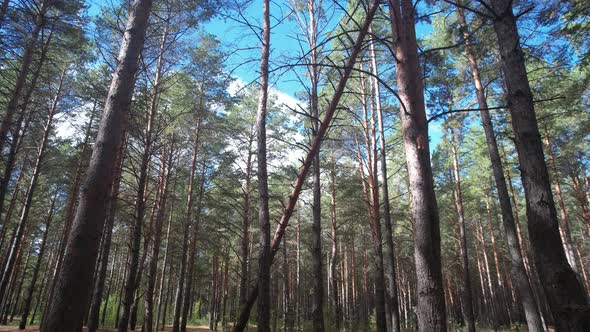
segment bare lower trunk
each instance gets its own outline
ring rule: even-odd
[[[322,248],[321,247],[321,201],[320,158],[318,153],[313,160],[312,167],[312,193],[313,197],[312,210],[311,245],[311,253],[312,305],[311,309],[312,329],[315,332],[324,332],[323,307],[324,290],[323,283]],[[308,70],[310,78],[310,87],[309,94],[311,122],[311,130],[313,137],[317,137],[319,125],[318,94],[319,73],[318,66],[318,52],[316,47],[317,33],[317,10],[315,0],[308,0],[307,2],[309,21],[308,37],[310,50],[310,56]]]
[[[445,311],[444,290],[442,280],[440,242],[440,223],[436,198],[434,190],[433,177],[430,159],[428,128],[425,111],[422,75],[418,59],[414,18],[415,8],[411,0],[390,0],[390,10],[394,47],[396,54],[396,68],[398,92],[401,99],[400,112],[407,167],[409,175],[414,239],[414,257],[416,266],[417,292],[417,308],[418,330],[432,332],[445,331],[447,327]]]
[[[296,237],[296,289],[296,308],[295,313],[297,322],[296,325],[297,331],[299,331],[301,326],[301,290],[300,288],[301,286],[301,232],[300,228],[301,224],[301,215],[300,204],[298,200],[297,205],[297,214]]]
[[[188,267],[186,281],[186,290],[184,296],[182,317],[181,324],[181,330],[182,332],[186,331],[187,322],[189,317],[189,309],[193,302],[193,293],[194,295],[193,285],[195,262],[197,250],[197,243],[199,226],[201,215],[204,190],[205,178],[207,166],[204,163],[200,177],[200,183],[197,202],[197,208],[195,220],[192,224],[192,231],[191,246],[188,257]]]
[[[182,310],[182,304],[185,279],[185,275],[187,260],[187,255],[189,243],[189,231],[191,220],[193,205],[193,193],[196,167],[199,150],[201,123],[201,117],[196,113],[195,130],[194,135],[193,150],[187,195],[187,201],[184,214],[183,229],[183,241],[181,251],[182,252],[181,257],[180,268],[177,281],[177,287],[175,296],[174,309],[173,325],[172,332],[180,332],[180,322]]]
[[[87,163],[87,155],[93,122],[96,115],[95,110],[96,103],[92,111],[90,120],[86,129],[86,133],[78,159],[78,162],[73,182],[68,193],[68,202],[65,210],[64,224],[61,237],[59,244],[55,268],[52,277],[50,277],[50,284],[46,301],[47,305],[46,305],[42,314],[40,325],[43,326],[46,318],[46,316],[52,303],[58,276],[62,265],[67,243],[69,238],[71,226],[75,216],[82,179],[86,169]]]
[[[99,247],[100,235],[103,230],[109,194],[112,186],[117,152],[121,143],[135,82],[139,55],[143,47],[152,0],[135,0],[132,6],[120,51],[118,65],[112,80],[94,149],[80,197],[80,201],[68,241],[62,269],[57,278],[56,294],[48,314],[47,320],[42,328],[42,332],[76,332],[80,327],[92,285],[91,281]]]
[[[512,275],[515,281],[518,292],[520,296],[528,327],[530,331],[543,331],[542,322],[528,277],[526,271],[523,258],[524,252],[521,246],[521,240],[518,235],[515,218],[512,208],[504,174],[502,164],[491,117],[489,113],[484,89],[481,80],[476,56],[472,49],[470,37],[462,7],[457,9],[466,40],[466,50],[470,65],[478,101],[478,105],[481,109],[481,117],[484,130],[499,200],[507,243],[510,257]]]
[[[52,198],[48,215],[42,240],[40,246],[36,264],[33,273],[27,294],[25,300],[22,311],[21,319],[19,325],[19,330],[24,330],[26,326],[27,320],[32,302],[36,284],[38,276],[40,270],[44,255],[48,236],[55,209],[55,202],[58,195],[54,195],[53,200]]]
[[[90,310],[87,324],[88,332],[95,332],[98,328],[100,308],[102,302],[102,298],[111,246],[112,233],[117,205],[120,185],[122,177],[122,167],[125,155],[125,146],[123,143],[119,150],[117,158],[116,174],[110,197],[108,204],[108,214],[105,222],[105,226],[103,238],[100,267],[94,288],[92,293]]]
[[[164,294],[164,290],[166,277],[168,274],[168,284],[166,293],[166,297],[164,301],[163,320],[163,324],[165,321],[165,317],[167,313],[167,304],[170,286],[172,278],[171,273],[167,274],[166,270],[169,263],[169,259],[171,262],[170,251],[170,235],[171,225],[173,217],[174,205],[175,200],[173,199],[171,203],[170,210],[166,235],[166,245],[163,259],[164,263],[162,267],[162,274],[160,282],[158,298],[157,303],[157,310],[155,330],[159,331],[160,314],[162,311],[162,299]],[[175,192],[177,183],[176,178],[173,189],[173,192]]]
[[[514,278],[518,292],[520,296],[528,327],[530,331],[543,331],[542,322],[533,293],[533,291],[526,272],[523,256],[525,257],[521,238],[518,234],[518,230],[512,208],[504,174],[502,164],[491,117],[489,113],[483,85],[481,81],[477,59],[472,49],[471,41],[469,37],[469,32],[462,7],[457,7],[460,21],[464,31],[464,36],[466,40],[466,50],[470,65],[478,101],[478,105],[481,109],[481,117],[484,130],[499,200],[507,243],[510,257],[512,277]]]
[[[493,2],[494,27],[497,36],[508,93],[508,100],[519,158],[523,185],[525,193],[530,240],[535,253],[536,267],[547,297],[558,331],[582,331],[590,328],[590,311],[584,294],[583,287],[568,263],[559,234],[557,216],[547,169],[544,158],[542,144],[533,105],[533,99],[528,80],[523,53],[521,48],[515,17],[512,11],[512,0],[499,0]]]
[[[466,229],[463,204],[461,186],[457,146],[458,143],[453,129],[451,127],[451,147],[453,159],[453,166],[455,186],[455,202],[458,218],[460,250],[463,271],[462,272],[462,277],[461,288],[462,298],[461,305],[464,317],[467,323],[467,328],[469,332],[475,332],[475,321],[473,307],[473,302],[471,284],[468,253]]]
[[[252,134],[249,140],[247,161],[246,166],[246,174],[245,185],[243,189],[242,225],[242,234],[240,251],[241,263],[240,283],[239,296],[240,305],[243,305],[246,301],[248,290],[249,262],[249,245],[250,241],[249,237],[250,219],[250,199],[251,183],[252,167],[253,163],[252,158],[253,157],[252,148],[254,137]]]
[[[260,63],[260,91],[257,115],[256,117],[257,131],[257,152],[258,174],[259,204],[260,242],[258,289],[257,328],[258,332],[270,332],[271,328],[270,326],[271,298],[270,294],[271,280],[271,273],[270,268],[272,260],[270,230],[269,199],[267,165],[266,128],[268,88],[269,70],[270,38],[270,7],[269,0],[263,0],[263,21],[262,44],[262,53]]]
[[[168,185],[170,178],[173,155],[173,141],[169,149],[162,154],[161,162],[162,166],[160,178],[160,197],[153,233],[152,250],[149,258],[148,269],[147,284],[145,296],[145,310],[143,326],[143,331],[148,332],[152,332],[154,323],[154,307],[153,302],[155,286],[156,282],[161,240],[161,233],[163,224],[165,217],[166,206],[168,197]]]
[[[109,277],[108,287],[106,290],[106,294],[104,295],[105,301],[105,303],[101,313],[102,313],[101,317],[100,318],[100,325],[104,325],[105,320],[106,316],[106,312],[108,311],[110,299],[110,294],[113,287],[113,284],[116,283],[116,279],[114,279],[114,276],[116,269],[118,261],[118,251],[116,246],[114,251],[110,274]],[[90,324],[90,319],[88,324],[89,326]]]
[[[332,156],[330,171],[330,198],[331,230],[332,243],[331,258],[331,277],[330,281],[332,290],[332,304],[334,311],[334,317],[336,329],[339,330],[342,317],[341,304],[339,300],[338,267],[339,263],[338,246],[337,222],[336,213],[336,191],[335,170],[336,162],[333,155]]]
[[[385,243],[384,274],[387,284],[387,293],[386,299],[388,323],[388,330],[395,332],[400,332],[399,302],[398,304],[397,278],[395,271],[395,255],[393,235],[393,227],[391,217],[388,183],[385,136],[383,113],[381,102],[381,96],[379,83],[376,78],[379,74],[376,59],[374,40],[370,43],[371,65],[372,72],[374,76],[372,80],[373,81],[377,114],[378,118],[379,132],[380,167],[382,179],[383,213],[383,217],[385,228]]]
[[[23,181],[26,169],[26,164],[28,163],[23,162],[21,166],[19,174],[15,182],[9,205],[4,220],[4,224],[2,228],[2,232],[0,236],[0,249],[2,252],[0,271],[3,271],[6,263],[7,255],[8,250],[4,250],[4,244],[9,230],[11,226],[12,215],[16,204],[19,200],[19,197],[21,193],[20,187]],[[9,240],[8,245],[12,243],[13,239],[13,235]],[[15,234],[13,229],[12,235]]]

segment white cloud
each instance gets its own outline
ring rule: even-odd
[[[90,118],[90,113],[93,107],[93,103],[87,103],[81,107],[70,112],[59,114],[56,118],[55,136],[59,139],[66,140],[72,140],[76,142],[80,141],[84,139],[85,129]],[[96,118],[94,121],[98,121]]]
[[[294,109],[301,111],[302,107],[304,110],[307,104],[282,91],[271,87],[270,90],[270,95],[276,97],[276,103],[283,114],[287,115],[290,122],[294,124],[299,122],[299,116],[291,110]],[[300,167],[301,161],[305,156],[305,151],[288,145],[279,158],[274,159],[269,165],[270,170],[277,169],[286,165]],[[246,82],[239,78],[237,78],[228,86],[228,93],[233,96],[246,86]],[[282,137],[283,140],[294,143],[296,142],[306,144],[304,136],[298,132],[291,132],[288,137]],[[231,146],[231,142],[227,150],[237,152],[237,146]],[[272,136],[272,132],[270,129],[267,133],[268,136]],[[244,167],[246,165],[237,165],[240,167]]]

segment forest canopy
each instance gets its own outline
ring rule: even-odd
[[[108,331],[381,331],[590,331],[590,2],[581,0],[442,0],[353,0],[347,1],[271,0],[0,0],[0,326],[0,331],[87,332]]]

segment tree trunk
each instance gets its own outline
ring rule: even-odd
[[[369,198],[371,214],[369,219],[371,228],[371,235],[373,240],[375,265],[374,264],[375,274],[374,284],[375,290],[375,307],[376,327],[377,331],[387,331],[388,317],[386,313],[386,303],[384,273],[383,244],[381,226],[379,193],[378,174],[378,163],[376,137],[376,124],[375,119],[376,115],[375,104],[375,94],[372,90],[371,97],[371,112],[369,117],[366,106],[364,108],[365,126],[365,143],[367,147],[368,163],[367,167],[368,171],[368,182],[370,193]],[[361,75],[361,85],[363,85],[364,78]],[[370,26],[368,31],[371,33]]]
[[[56,262],[56,256],[54,252],[55,248],[49,251],[51,253],[48,259],[48,264],[44,270],[41,282],[41,288],[40,288],[36,299],[36,303],[29,321],[30,325],[34,324],[37,313],[41,305],[43,300],[46,296],[48,290],[49,285],[48,283],[50,275],[50,271],[51,271]]]
[[[15,314],[15,309],[18,303],[26,274],[26,267],[27,267],[34,248],[32,244],[27,248],[28,243],[25,240],[25,242],[18,254],[16,266],[11,277],[8,296],[6,297],[2,314],[2,324],[6,325],[10,322],[12,322]],[[26,248],[27,254],[23,264],[21,258]],[[28,238],[30,227],[30,225],[25,232],[25,238]]]
[[[143,328],[144,332],[153,332],[154,318],[153,301],[157,272],[161,240],[161,232],[164,220],[168,195],[168,184],[170,179],[173,156],[173,146],[174,142],[173,140],[168,150],[163,152],[161,160],[162,167],[160,179],[160,200],[158,204],[158,210],[154,227],[154,237],[152,243],[152,251],[149,258],[148,269],[148,279],[145,297],[145,310]]]
[[[59,243],[58,254],[56,261],[55,269],[53,275],[50,279],[50,284],[48,294],[46,301],[47,304],[43,311],[40,325],[43,326],[50,307],[53,302],[53,298],[58,276],[62,265],[67,243],[69,238],[72,223],[75,216],[82,177],[85,172],[87,161],[87,152],[91,135],[92,128],[92,124],[96,115],[96,103],[95,102],[86,131],[85,137],[82,145],[82,149],[78,158],[78,162],[74,178],[68,194],[68,200],[64,220],[64,225],[61,238]]]
[[[583,287],[568,263],[559,234],[557,216],[537,122],[534,111],[533,98],[528,81],[523,52],[520,46],[520,38],[517,30],[516,19],[512,11],[512,0],[499,0],[492,3],[494,19],[493,24],[497,36],[508,93],[508,100],[519,158],[522,180],[525,193],[530,240],[534,250],[537,270],[546,294],[558,331],[581,331],[590,329],[590,311],[583,291]]]
[[[182,305],[186,266],[187,262],[187,254],[189,243],[189,231],[191,220],[193,205],[193,192],[195,173],[197,165],[197,158],[199,149],[201,122],[201,117],[196,113],[192,160],[188,186],[186,207],[184,215],[183,234],[182,252],[175,299],[173,323],[173,332],[180,332],[180,322],[182,310]]]
[[[283,275],[283,294],[282,298],[283,312],[283,331],[287,332],[290,326],[291,318],[291,308],[290,283],[290,273],[289,264],[287,239],[286,237],[282,247],[283,259],[282,273]]]
[[[330,198],[331,230],[332,243],[331,258],[331,277],[330,281],[332,290],[332,305],[334,309],[334,316],[335,326],[338,331],[340,328],[340,323],[342,319],[341,306],[339,299],[338,276],[338,267],[339,263],[338,246],[337,222],[336,213],[336,183],[335,179],[336,175],[335,172],[336,162],[333,151],[330,170]]]
[[[157,304],[157,313],[155,331],[159,331],[159,320],[161,311],[162,299],[163,295],[166,276],[166,270],[169,263],[169,259],[171,262],[170,251],[170,233],[173,214],[174,208],[174,204],[175,200],[173,199],[171,203],[166,236],[166,245],[163,258],[164,264],[162,268],[162,276],[160,282],[158,299]],[[165,288],[167,289],[164,307],[163,318],[163,324],[165,321],[165,317],[167,313],[166,309],[170,286],[169,285]],[[168,279],[168,284],[171,284],[172,276],[169,270]],[[175,179],[173,192],[176,192],[177,177]],[[170,197],[174,199],[174,196]]]
[[[467,240],[463,203],[462,196],[457,146],[458,144],[455,132],[453,128],[450,129],[451,137],[451,148],[453,159],[453,169],[455,185],[455,204],[458,217],[460,253],[462,264],[462,276],[461,287],[462,299],[461,304],[463,315],[467,323],[467,328],[469,332],[475,332],[475,321],[473,307],[473,300],[470,275]]]
[[[545,124],[544,129],[544,135],[545,143],[549,159],[551,169],[553,173],[553,178],[554,186],[560,213],[560,218],[559,229],[566,256],[569,263],[574,272],[579,273],[575,257],[567,213],[559,179],[559,175],[555,157],[552,146],[547,127]]]
[[[252,147],[254,139],[254,135],[251,135],[249,140],[248,151],[247,150],[248,155],[246,165],[246,174],[245,185],[243,189],[242,223],[242,234],[240,252],[241,260],[240,289],[239,293],[240,305],[244,305],[246,301],[248,292],[249,260],[249,246],[250,208],[250,199],[251,183],[252,167],[253,163],[252,159],[253,155],[252,151]]]
[[[57,198],[57,194],[52,198],[49,210],[45,225],[45,228],[42,240],[39,249],[37,260],[30,283],[25,300],[23,307],[21,318],[19,325],[19,330],[24,330],[26,326],[27,320],[32,302],[36,284],[38,276],[40,270],[44,255],[48,236],[49,232],[49,228],[53,219],[54,210],[55,206],[55,202]]]
[[[279,246],[284,233],[294,210],[307,175],[310,169],[313,159],[318,152],[322,140],[328,128],[336,110],[348,79],[351,75],[354,63],[361,50],[363,41],[379,5],[379,0],[374,0],[368,10],[365,21],[360,29],[339,83],[336,87],[334,95],[327,108],[324,118],[319,127],[318,134],[313,140],[294,184],[294,188],[289,197],[278,226],[275,232],[271,246],[271,260]],[[247,323],[251,309],[258,296],[258,285],[249,293],[248,300],[242,309],[238,321],[234,327],[234,332],[243,331]]]
[[[370,45],[371,68],[374,76],[372,80],[374,87],[373,87],[375,94],[376,110],[378,118],[379,131],[380,167],[382,176],[383,216],[385,228],[385,268],[384,273],[387,284],[387,292],[386,301],[388,321],[388,330],[395,332],[400,332],[400,325],[399,308],[395,269],[395,255],[393,235],[393,227],[391,217],[388,183],[384,124],[379,81],[375,78],[379,76],[376,58],[374,40]]]
[[[114,277],[115,272],[118,260],[118,247],[115,247],[115,250],[113,256],[113,262],[111,266],[111,271],[110,271],[108,287],[106,290],[106,294],[104,295],[105,301],[104,307],[103,308],[101,312],[102,314],[100,318],[100,325],[105,325],[106,313],[108,311],[108,307],[110,302],[110,294],[113,287],[113,284],[116,283],[116,279],[113,279]],[[90,321],[89,319],[89,324],[87,325],[90,325]]]
[[[437,203],[434,189],[429,147],[428,125],[425,111],[422,74],[418,58],[414,18],[415,8],[411,0],[390,0],[390,11],[394,48],[396,55],[396,68],[398,92],[401,100],[400,114],[412,202],[412,210],[414,242],[414,255],[416,267],[417,290],[417,305],[418,331],[445,331],[447,327],[441,267],[440,236],[440,225]]]
[[[311,309],[312,317],[312,331],[317,332],[324,332],[323,307],[324,290],[323,283],[322,248],[321,247],[321,202],[320,157],[318,152],[313,159],[312,166],[312,196],[313,194],[312,211],[311,244],[311,253],[312,305]],[[311,130],[313,138],[317,137],[319,126],[318,93],[319,74],[318,65],[318,51],[316,46],[317,34],[317,21],[318,9],[314,0],[308,0],[307,3],[309,20],[308,35],[310,54],[308,69],[310,80],[309,98],[311,121]]]
[[[525,314],[527,325],[530,331],[543,331],[542,322],[528,277],[526,273],[523,257],[524,252],[521,247],[521,241],[518,235],[507,186],[503,170],[502,163],[496,139],[492,120],[488,108],[487,102],[483,85],[481,81],[477,59],[473,50],[470,38],[470,33],[465,18],[463,8],[457,7],[460,22],[463,28],[463,32],[466,43],[466,52],[470,63],[471,71],[478,101],[478,106],[482,109],[480,113],[485,134],[493,172],[502,214],[502,218],[510,256],[512,276],[515,280]]]
[[[45,156],[45,152],[49,141],[49,135],[51,131],[54,117],[58,106],[67,69],[64,69],[60,77],[57,89],[52,101],[47,117],[42,139],[37,151],[37,156],[27,193],[17,228],[15,237],[11,244],[10,252],[9,252],[0,283],[0,299],[4,298],[10,277],[12,273],[17,253],[19,250],[25,229],[29,218],[29,214],[31,209],[35,192],[37,187],[37,183]],[[1,313],[3,308],[0,308]]]
[[[298,200],[297,205],[297,213],[296,236],[296,290],[296,308],[295,313],[297,322],[296,323],[296,328],[298,332],[301,327],[301,273],[301,232],[300,228],[301,224],[301,210],[300,203]]]
[[[13,192],[11,196],[10,203],[7,210],[6,216],[4,219],[4,223],[2,228],[2,232],[0,236],[0,249],[2,252],[1,260],[2,264],[0,267],[0,271],[3,271],[6,263],[7,255],[8,250],[4,250],[4,243],[10,227],[11,225],[12,215],[16,204],[19,200],[19,195],[21,192],[20,187],[23,181],[26,169],[26,161],[23,161],[20,170],[19,174],[15,182]],[[12,235],[9,241],[8,246],[12,243],[15,234],[13,229]]]
[[[149,165],[152,154],[154,123],[156,117],[160,92],[160,78],[162,69],[164,49],[167,37],[167,28],[165,28],[160,46],[156,72],[153,85],[154,93],[151,100],[145,132],[144,145],[140,161],[136,201],[135,206],[134,224],[131,238],[132,252],[130,267],[126,282],[122,313],[118,328],[118,332],[127,332],[128,325],[134,330],[136,318],[138,298],[135,297],[136,292],[140,285],[147,249],[143,251],[144,255],[140,261],[140,249],[142,234],[142,229],[144,221],[146,208]],[[149,237],[146,237],[144,247],[147,245]]]
[[[99,267],[100,267],[94,288],[92,292],[90,311],[88,315],[88,320],[87,324],[88,332],[95,332],[98,328],[100,308],[102,301],[108,262],[110,254],[112,234],[119,193],[120,185],[122,178],[122,171],[126,150],[125,144],[122,144],[118,152],[116,168],[116,173],[108,204],[108,214],[106,218],[103,240],[101,256]],[[106,311],[106,305],[104,310]]]
[[[272,327],[270,325],[271,299],[270,289],[271,285],[271,273],[270,268],[272,260],[271,255],[269,203],[267,164],[266,127],[269,71],[270,37],[270,8],[269,0],[263,0],[263,23],[260,68],[260,87],[258,108],[256,117],[257,133],[257,156],[258,172],[259,206],[260,242],[258,288],[257,331],[262,332],[270,332]]]
[[[8,133],[13,122],[12,118],[17,111],[21,97],[33,59],[36,44],[41,30],[45,22],[44,17],[47,12],[58,0],[45,0],[40,3],[39,11],[35,17],[35,21],[33,29],[24,48],[23,53],[21,57],[22,61],[15,81],[14,87],[10,95],[3,118],[0,124],[0,151],[4,151],[4,146],[7,142]],[[3,187],[0,191],[5,189]]]
[[[117,307],[115,311],[115,316],[114,325],[115,329],[118,325],[118,324],[120,312],[121,301],[122,303],[123,286],[121,285],[124,281],[128,271],[128,268],[130,248],[129,246],[124,246],[128,249],[126,253],[125,258],[124,264],[121,264],[121,268],[123,268],[123,274],[121,274],[121,277],[117,282],[118,296]]]
[[[189,314],[189,309],[192,303],[194,270],[197,248],[198,230],[201,216],[203,195],[204,195],[204,188],[207,165],[203,163],[202,171],[200,177],[200,183],[197,204],[197,208],[195,222],[192,222],[192,227],[191,246],[188,257],[188,266],[186,286],[186,291],[184,295],[183,309],[182,313],[181,328],[182,332],[186,331],[187,322]]]
[[[168,280],[168,284],[167,287],[166,296],[164,300],[164,304],[162,318],[162,327],[166,327],[166,320],[168,313],[168,306],[169,300],[171,297],[173,282],[172,283],[173,278],[169,276]],[[170,266],[174,265],[174,257],[170,257]],[[167,244],[167,251],[169,247]]]
[[[126,120],[135,83],[139,54],[143,47],[152,0],[135,0],[132,6],[120,51],[118,65],[112,80],[94,149],[80,197],[80,201],[68,241],[62,269],[59,273],[56,296],[52,303],[46,323],[42,328],[42,332],[77,332],[83,318],[85,305],[88,301],[89,292],[101,234],[103,230],[109,194],[112,186],[117,153],[122,140],[123,132],[127,124]]]
[[[573,173],[571,175],[572,182],[572,186],[574,190],[574,195],[579,204],[582,214],[582,218],[587,228],[588,233],[590,236],[590,201],[587,199],[590,198],[590,189],[588,185],[586,190],[583,189],[579,176]],[[566,231],[568,231],[569,236],[569,226],[567,226]]]
[[[4,173],[0,185],[0,221],[2,214],[6,195],[8,190],[8,186],[12,177],[12,173],[16,162],[16,158],[20,148],[23,138],[27,132],[28,127],[34,112],[32,110],[27,111],[32,95],[36,88],[37,82],[44,64],[47,57],[47,53],[53,37],[54,30],[52,26],[46,41],[43,45],[36,69],[32,76],[29,88],[21,103],[21,109],[18,120],[16,121],[17,125],[15,128],[12,128],[13,133],[8,155],[4,157],[6,160],[4,167]],[[2,228],[6,228],[6,222]],[[0,244],[0,250],[2,247]]]

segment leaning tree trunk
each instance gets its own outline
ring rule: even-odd
[[[497,36],[508,93],[508,102],[520,165],[522,181],[525,193],[528,223],[531,244],[534,250],[535,264],[551,309],[558,331],[583,331],[590,329],[590,309],[582,285],[568,263],[559,234],[556,210],[544,156],[542,144],[533,104],[533,97],[528,80],[523,52],[520,46],[520,40],[515,17],[512,10],[512,0],[497,0],[492,3],[494,19],[493,23]]]
[[[123,309],[118,327],[118,332],[126,332],[129,326],[134,329],[138,299],[135,298],[136,292],[140,285],[144,263],[143,257],[140,264],[140,249],[142,234],[142,229],[145,217],[146,207],[148,180],[148,173],[150,160],[153,153],[153,134],[160,92],[160,79],[163,62],[163,55],[167,34],[167,29],[165,29],[160,46],[160,50],[154,82],[154,94],[151,100],[145,132],[144,145],[141,157],[137,190],[133,230],[131,234],[131,243],[132,247],[130,267],[126,282],[123,303]],[[144,258],[147,250],[144,250]]]
[[[530,282],[526,272],[523,257],[524,252],[521,248],[512,207],[504,173],[491,117],[489,112],[484,89],[480,76],[477,59],[472,47],[470,36],[463,9],[457,6],[458,16],[464,32],[465,43],[467,56],[469,60],[479,108],[481,109],[480,113],[484,130],[499,200],[510,259],[511,265],[511,273],[517,286],[517,290],[519,294],[526,318],[529,331],[543,331],[542,321]]]
[[[417,304],[416,311],[419,331],[445,331],[447,327],[441,267],[440,234],[440,221],[434,187],[430,157],[428,131],[424,101],[422,73],[418,59],[414,17],[415,9],[411,0],[390,0],[390,10],[394,48],[396,56],[396,69],[398,92],[401,100],[400,114],[407,166],[409,175],[413,224],[414,244],[414,255],[416,267],[417,290]]]
[[[43,259],[46,247],[47,240],[49,232],[55,209],[55,202],[57,198],[57,194],[52,198],[51,202],[48,215],[46,220],[44,234],[41,242],[37,259],[26,297],[24,301],[21,318],[19,325],[20,331],[25,329],[32,302],[36,284]]]
[[[118,154],[117,159],[116,173],[108,204],[108,215],[105,224],[101,256],[100,267],[94,288],[92,292],[90,311],[88,315],[88,319],[87,326],[88,332],[94,332],[98,329],[100,308],[102,301],[104,287],[108,262],[110,254],[112,233],[117,206],[117,202],[119,194],[120,185],[122,178],[122,169],[124,161],[126,144],[121,144]]]
[[[46,298],[46,303],[49,304],[53,303],[53,297],[57,281],[57,277],[61,269],[66,248],[70,233],[71,226],[75,215],[82,178],[85,172],[87,165],[87,155],[92,128],[92,124],[96,115],[95,111],[96,102],[93,107],[90,119],[87,127],[85,136],[79,156],[75,175],[68,194],[68,202],[65,210],[64,224],[61,238],[59,242],[58,252],[54,271],[52,277],[50,277],[50,285],[48,290],[48,294]],[[51,305],[46,305],[42,313],[41,321],[40,325],[43,326],[49,309]]]
[[[38,179],[41,171],[46,149],[49,142],[49,137],[52,127],[54,116],[57,111],[58,104],[60,100],[67,69],[64,69],[60,77],[57,89],[49,110],[41,142],[37,152],[37,157],[21,213],[17,227],[14,240],[12,241],[0,283],[0,298],[4,300],[10,277],[12,274],[18,250],[19,251],[24,232],[29,218],[29,214],[32,206],[34,196],[37,186]],[[3,307],[0,307],[0,312],[2,312]]]
[[[360,29],[339,82],[335,89],[334,95],[327,107],[323,120],[320,124],[318,134],[313,140],[295,181],[294,188],[289,196],[288,201],[284,208],[282,216],[272,241],[271,248],[271,261],[279,247],[283,236],[296,205],[314,157],[318,153],[321,142],[327,131],[341,98],[347,82],[352,72],[354,64],[362,48],[362,44],[367,34],[368,28],[372,21],[379,6],[380,0],[374,0],[368,9],[365,21]],[[241,311],[237,322],[233,330],[237,332],[244,330],[248,321],[251,309],[258,296],[258,284],[250,293],[246,302]]]
[[[460,252],[462,264],[462,272],[461,291],[462,299],[461,304],[464,317],[467,323],[467,328],[469,332],[475,332],[475,321],[473,307],[473,299],[470,275],[469,264],[466,229],[463,204],[461,188],[461,184],[459,168],[457,141],[454,130],[451,127],[451,147],[453,159],[453,171],[455,183],[455,204],[458,217]]]
[[[130,12],[119,55],[118,65],[114,73],[96,141],[84,184],[80,196],[80,200],[67,245],[62,268],[57,278],[56,295],[51,304],[46,322],[42,328],[42,332],[77,332],[81,324],[92,285],[91,281],[97,256],[100,239],[104,226],[109,194],[112,186],[116,161],[116,157],[124,129],[127,124],[127,116],[135,84],[139,54],[143,47],[152,0],[135,0]]]

